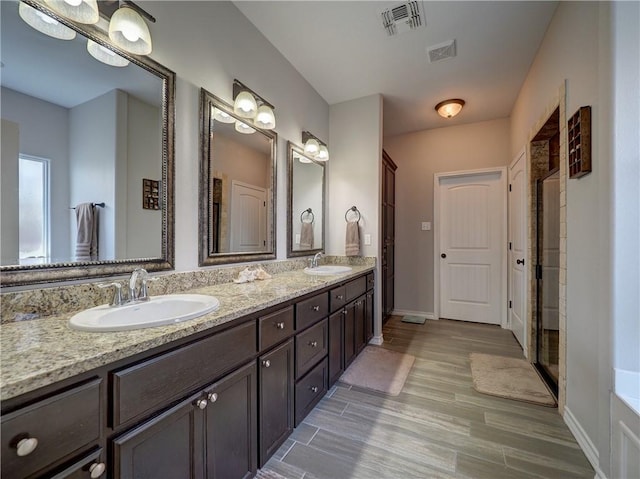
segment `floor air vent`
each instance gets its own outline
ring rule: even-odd
[[[422,1],[411,1],[393,5],[383,9],[380,13],[382,20],[383,26],[388,35],[392,36],[412,30],[425,25],[424,10],[422,5]]]
[[[456,40],[451,40],[437,45],[435,45],[427,48],[428,55],[430,63],[454,57],[456,56]]]

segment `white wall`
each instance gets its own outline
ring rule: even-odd
[[[434,313],[433,281],[434,275],[433,252],[435,231],[421,231],[421,221],[433,222],[433,179],[435,173],[503,166],[508,165],[511,158],[509,154],[509,119],[490,121],[428,130],[385,138],[383,147],[398,167],[396,171],[396,246],[395,269],[395,310],[430,314]]]
[[[278,140],[277,149],[277,190],[276,195],[277,257],[286,258],[286,139],[301,144],[301,130],[308,130],[324,140],[329,138],[329,106],[290,64],[230,2],[155,2],[145,2],[145,9],[155,16],[158,21],[151,27],[154,43],[153,58],[177,73],[176,108],[176,204],[175,240],[176,248],[175,265],[177,271],[197,269],[198,253],[199,111],[199,88],[202,87],[228,102],[232,102],[232,82],[237,78],[273,104],[276,110]]]
[[[0,165],[0,202],[1,206],[0,219],[0,265],[11,265],[18,264],[19,250],[19,198],[18,185],[19,135],[19,124],[2,118],[1,123],[1,129],[0,136],[1,140]]]
[[[69,184],[68,176],[69,164],[68,160],[69,152],[68,140],[69,136],[69,110],[54,104],[2,87],[2,118],[20,124],[20,153],[50,160],[51,201],[50,205],[51,215],[51,253],[54,261],[67,261],[71,258],[68,253],[69,243],[69,227],[72,216],[70,211]]]
[[[345,211],[355,205],[360,212],[361,255],[380,257],[381,247],[379,240],[381,232],[380,224],[382,136],[382,95],[372,95],[366,97],[332,105],[330,109],[330,160],[327,164],[328,187],[327,192],[327,230],[325,251],[331,255],[345,255]],[[374,334],[377,338],[381,336],[381,297],[376,289]],[[364,245],[365,234],[371,235],[371,245]],[[379,286],[381,270],[378,261],[376,278]]]
[[[581,106],[592,105],[592,144],[593,172],[578,180],[569,178],[567,185],[567,376],[565,413],[574,418],[580,429],[578,439],[586,450],[587,456],[607,474],[609,467],[609,390],[611,386],[611,313],[610,308],[611,283],[610,238],[611,233],[610,172],[612,167],[610,149],[611,128],[607,108],[610,92],[608,4],[592,2],[560,2],[512,111],[511,134],[511,156],[515,155],[529,140],[530,131],[556,96],[559,86],[566,80],[567,117],[571,115]]]
[[[255,149],[236,141],[229,137],[221,135],[216,135],[213,144],[213,153],[214,171],[226,174],[229,181],[234,180],[239,181],[263,188],[270,188],[270,155],[266,155]]]

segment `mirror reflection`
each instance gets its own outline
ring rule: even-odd
[[[275,258],[274,212],[275,170],[275,155],[276,133],[260,129],[248,124],[235,116],[232,107],[202,88],[201,97],[202,131],[201,136],[202,144],[200,210],[200,264],[204,265]]]
[[[324,213],[325,163],[313,160],[304,155],[304,151],[289,141],[288,148],[289,182],[288,197],[289,212],[288,219],[288,256],[300,256],[324,250]]]
[[[171,206],[167,204],[167,172],[173,160],[170,142],[173,120],[169,115],[173,94],[174,73],[149,59],[124,57],[105,47],[106,34],[93,30],[82,33],[78,26],[68,23],[73,38],[64,40],[46,35],[28,25],[19,15],[19,1],[0,1],[1,15],[2,70],[1,80],[2,122],[1,174],[2,178],[2,224],[0,236],[0,264],[12,271],[49,268],[67,268],[76,263],[118,263],[144,259],[157,263],[149,269],[167,269],[173,255],[167,228]],[[117,60],[109,64],[96,59],[96,48],[106,57]],[[53,20],[39,10],[35,15],[48,23]],[[59,269],[48,277],[40,274],[39,279],[56,280]]]

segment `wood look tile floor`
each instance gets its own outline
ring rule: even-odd
[[[444,320],[427,322],[423,325],[402,323],[400,317],[392,317],[384,327],[385,348],[414,355],[416,360],[401,393],[395,397],[338,382],[262,469],[279,473],[289,479],[414,479],[437,478],[491,479],[540,478],[555,479],[594,478],[594,471],[556,409],[479,394],[473,389],[468,354],[474,352],[522,357],[522,352],[511,332],[495,326]]]

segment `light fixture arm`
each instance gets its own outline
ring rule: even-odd
[[[250,92],[254,97],[255,99],[260,101],[262,105],[267,106],[273,110],[275,110],[275,108],[272,104],[256,93],[251,89],[238,80],[234,78],[233,87],[233,99],[235,100],[236,98],[241,92],[246,91]],[[125,0],[123,1],[129,1]]]
[[[146,19],[152,23],[156,23],[156,18],[151,15],[139,6],[132,1],[128,0],[119,0],[119,7],[125,6],[131,8]]]

